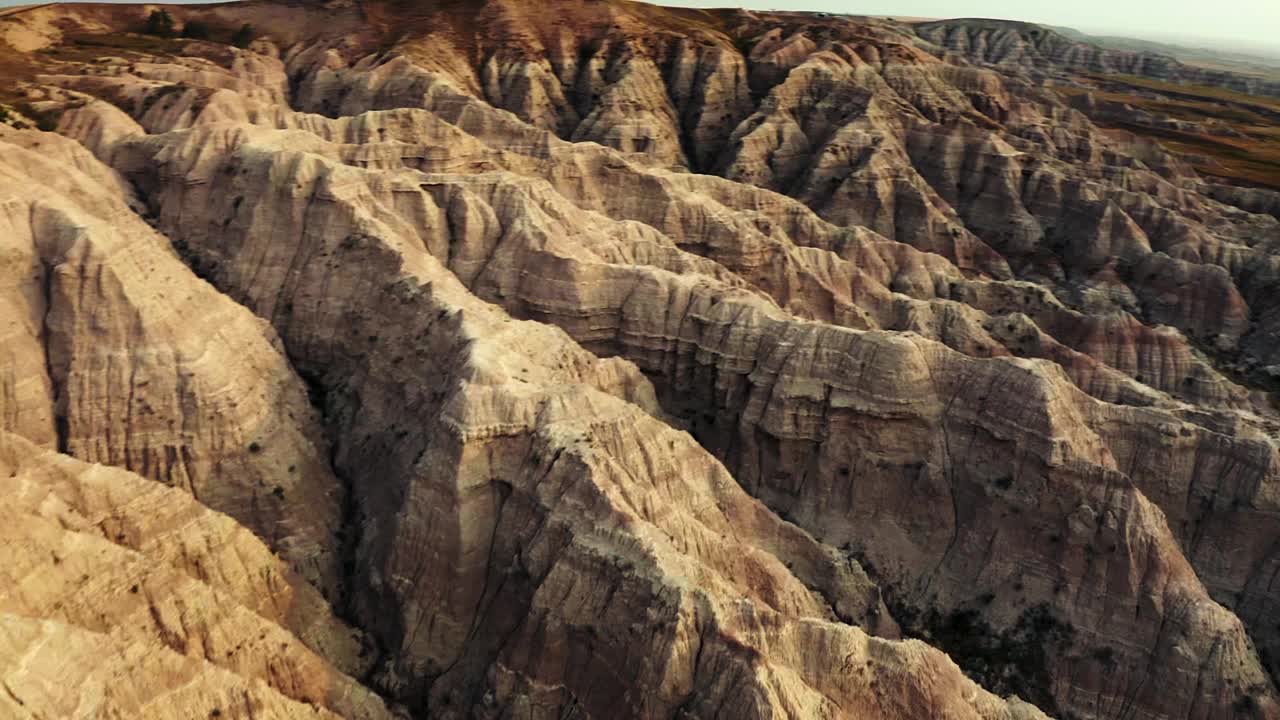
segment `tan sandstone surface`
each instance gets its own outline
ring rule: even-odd
[[[0,17],[0,48],[16,86],[12,125],[53,127],[56,132],[0,127],[0,479],[12,500],[0,525],[0,675],[6,712],[22,716],[580,718],[1164,718],[1279,717],[1280,415],[1275,407],[1280,225],[1266,192],[1206,184],[1173,152],[1114,139],[1002,56],[971,63],[936,49],[978,53],[957,35],[875,19],[669,9],[618,0],[558,0],[551,9],[513,2],[254,3],[167,8],[213,28],[211,41],[137,35],[152,6],[47,5]],[[258,31],[247,49],[225,42],[245,22]],[[1086,62],[1048,49],[1048,63]]]

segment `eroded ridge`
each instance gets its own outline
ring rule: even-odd
[[[194,641],[159,617],[127,637],[112,629],[145,606],[125,601],[100,616],[65,610],[75,573],[8,598],[16,657],[39,636],[91,653],[106,643],[153,644],[230,669],[209,687],[266,682],[264,693],[218,709],[234,717],[280,698],[344,716],[485,717],[1038,717],[1275,717],[1279,711],[1271,668],[1280,640],[1275,591],[1277,458],[1271,365],[1277,223],[1263,192],[1207,183],[1175,153],[1105,131],[1003,56],[977,67],[935,50],[932,26],[800,14],[677,10],[624,2],[561,2],[553,14],[498,0],[476,4],[297,6],[261,2],[169,10],[179,23],[206,22],[214,40],[144,39],[141,8],[39,7],[0,19],[0,36],[23,65],[26,108],[63,134],[0,130],[11,322],[0,411],[15,448],[62,468],[83,460],[139,493],[143,485],[256,537],[273,586],[300,594],[308,623],[284,602],[246,594],[215,602],[223,577],[186,564],[151,582],[219,612],[201,626],[267,623],[282,643],[237,645],[225,663],[208,649],[236,635]],[[51,505],[15,509],[14,531],[61,549],[78,526],[46,529]],[[108,532],[93,561],[105,577],[134,576],[139,547]],[[19,660],[5,676],[50,704],[64,702]],[[150,541],[166,558],[198,534],[184,525]],[[261,34],[247,49],[217,41],[248,22]],[[34,545],[17,579],[28,586],[48,549]],[[119,494],[76,517],[139,506]],[[132,713],[154,706],[108,696],[100,707]],[[173,692],[141,679],[136,694]]]

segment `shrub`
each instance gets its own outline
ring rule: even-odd
[[[207,40],[210,36],[210,27],[205,23],[198,20],[192,20],[185,24],[182,31],[182,36],[187,38],[203,40]]]
[[[234,34],[231,40],[232,45],[239,48],[247,48],[254,38],[255,34],[251,25],[246,23]]]
[[[989,625],[976,608],[959,608],[945,615],[932,608],[925,612],[896,603],[888,597],[891,613],[898,619],[907,635],[924,638],[950,655],[966,674],[997,695],[1016,694],[1048,711],[1055,709],[1049,665],[1051,658],[1064,655],[1074,642],[1074,627],[1056,618],[1048,606],[1041,604],[1024,610],[1013,626],[999,632]],[[986,595],[978,599],[979,604],[987,605]]]
[[[1091,654],[1093,658],[1104,665],[1109,668],[1113,667],[1116,663],[1116,653],[1113,647],[1103,645],[1095,648]]]
[[[153,11],[148,17],[145,33],[162,37],[172,37],[174,34],[174,21],[171,15],[162,9]]]
[[[29,103],[24,102],[16,105],[16,109],[27,117],[32,119],[38,129],[47,132],[52,132],[56,130],[58,123],[58,114],[54,112],[41,111]],[[25,125],[15,118],[14,127],[21,129],[25,129]]]

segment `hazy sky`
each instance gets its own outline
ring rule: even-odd
[[[657,4],[697,7],[748,7],[754,9],[808,10],[875,15],[937,17],[986,17],[1022,20],[1073,27],[1082,31],[1159,40],[1211,40],[1216,47],[1237,45],[1239,49],[1268,49],[1280,51],[1280,0],[1056,0],[1052,2],[1015,0],[658,0]]]
[[[1267,50],[1280,53],[1280,0],[1055,0],[1051,2],[1019,0],[650,0],[657,4],[696,7],[746,7],[755,9],[808,10],[871,15],[936,17],[987,17],[1013,19],[1068,26],[1084,31],[1158,40],[1170,40],[1246,50]],[[0,7],[32,3],[40,0],[0,0]]]

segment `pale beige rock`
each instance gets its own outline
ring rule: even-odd
[[[0,696],[0,709],[13,718],[122,716],[179,720],[194,717],[259,718],[340,718],[333,712],[286,698],[259,681],[250,680],[152,644],[124,644],[111,637],[60,622],[0,613],[0,670],[8,692]]]
[[[73,266],[112,269],[136,298],[171,276],[251,350],[218,354],[239,369],[198,373],[211,389],[279,382],[285,432],[323,471],[286,490],[281,513],[349,533],[341,607],[383,651],[368,669],[328,621],[302,630],[289,613],[267,619],[418,715],[438,717],[1035,717],[1034,708],[984,693],[924,642],[892,640],[904,629],[940,646],[990,687],[1081,718],[1278,716],[1275,685],[1265,668],[1280,647],[1280,612],[1271,583],[1277,548],[1277,414],[1256,370],[1274,346],[1277,226],[1263,194],[1208,190],[1168,152],[1108,137],[1021,72],[967,65],[888,21],[729,11],[676,11],[614,1],[557,3],[545,8],[495,1],[404,9],[376,3],[313,10],[265,3],[209,9],[220,20],[296,19],[250,52],[189,42],[171,57],[55,67],[38,77],[63,131],[121,173],[127,184],[82,152],[29,153],[40,133],[9,135],[16,171],[40,179],[13,207],[64,206],[164,247],[127,206],[131,201],[230,302],[160,255],[87,224],[87,247],[112,259]],[[43,337],[31,319],[6,329],[14,369],[0,391],[8,426],[45,443],[56,436],[55,371],[42,372]],[[186,347],[192,333],[156,301],[128,306],[147,333],[114,333],[116,347]],[[233,436],[267,411],[208,393]],[[28,279],[5,300],[19,317],[43,317]],[[17,224],[21,257],[40,257],[51,233]],[[50,546],[67,540],[26,516],[12,526]],[[151,257],[163,271],[143,282],[118,258]],[[238,518],[271,541],[275,520],[239,510]],[[275,440],[250,453],[238,435],[242,462],[275,461]],[[116,426],[103,420],[66,449],[93,458],[83,440]],[[65,583],[22,606],[44,614]],[[83,208],[67,199],[69,182],[98,199]],[[315,657],[300,650],[280,659],[303,666]],[[322,413],[309,414],[299,375]],[[90,631],[113,624],[85,615]]]
[[[166,146],[167,174],[229,179],[227,189],[184,183],[157,188],[162,224],[185,238],[217,272],[215,281],[244,293],[247,305],[283,323],[282,334],[314,348],[317,321],[342,306],[341,316],[387,320],[401,310],[351,311],[362,300],[338,293],[338,277],[396,248],[406,264],[446,262],[452,277],[430,270],[433,297],[457,279],[518,314],[559,324],[590,349],[630,357],[659,381],[667,407],[726,460],[738,481],[833,545],[854,547],[899,591],[898,602],[961,610],[988,592],[1021,585],[1023,590],[981,610],[1000,629],[1033,622],[1039,602],[1071,625],[1085,647],[1111,647],[1113,670],[1104,677],[1094,656],[1050,656],[1048,672],[1079,678],[1054,690],[1079,707],[1100,707],[1134,693],[1157,714],[1224,695],[1218,710],[1236,703],[1230,690],[1238,681],[1264,699],[1268,681],[1238,620],[1210,600],[1157,509],[1116,468],[1145,477],[1146,467],[1134,461],[1119,465],[1111,453],[1129,448],[1125,435],[1181,424],[1172,415],[1137,415],[1091,401],[1050,364],[964,358],[936,344],[795,321],[771,302],[685,260],[678,276],[665,269],[680,253],[617,255],[633,239],[662,242],[632,226],[576,210],[545,183],[496,172],[477,176],[357,170],[320,159],[344,151],[303,134],[212,127],[183,136],[136,143],[144,153]],[[281,315],[261,272],[238,258],[258,258],[283,232],[297,245],[321,244],[310,254],[334,259],[301,267],[270,263],[308,319]],[[188,218],[256,177],[275,177],[283,192],[259,197],[214,247]],[[1190,664],[1151,665],[1146,650],[1178,642],[1193,659],[1217,648],[1232,655],[1230,679]],[[527,468],[477,469],[495,463],[499,449],[472,455],[462,446],[428,462],[506,479],[516,489]],[[1052,530],[1085,506],[1087,528],[1109,523],[1107,533],[1075,537]],[[492,419],[462,420],[517,433],[520,405],[499,404]],[[345,437],[377,436],[369,398],[377,383],[358,394],[365,414]],[[1085,572],[1078,563],[1104,556],[1126,583]],[[394,683],[457,660],[428,660],[400,671]],[[689,476],[689,470],[647,468],[630,472],[639,477]],[[988,527],[1013,528],[996,547],[977,534]],[[450,644],[440,640],[402,648],[410,658]],[[325,197],[324,203],[291,210],[301,183],[304,197]],[[473,335],[512,346],[506,330],[486,330]],[[475,600],[412,603],[412,607],[471,606]],[[596,255],[583,237],[611,238]],[[1181,452],[1189,468],[1200,449],[1188,444]],[[953,515],[940,522],[933,506],[951,504]],[[623,463],[636,452],[611,450],[612,462]],[[459,508],[459,517],[474,518],[494,512]],[[1241,457],[1254,450],[1241,441],[1229,451]],[[257,228],[257,218],[270,219],[271,235]],[[349,472],[375,461],[364,453]],[[556,452],[535,445],[534,459]],[[375,347],[400,345],[379,335]],[[432,574],[416,562],[413,578]],[[307,288],[324,286],[328,294],[314,297]],[[1057,537],[1028,545],[1021,537]],[[424,227],[444,236],[419,236]],[[1083,600],[1108,598],[1102,607]]]
[[[167,244],[130,209],[140,206],[118,176],[64,137],[31,131],[0,134],[0,165],[5,287],[6,328],[21,359],[4,367],[4,428],[90,461],[120,466],[185,491],[251,527],[329,593],[338,593],[338,542],[334,539],[344,489],[327,466],[325,445],[303,387],[279,349],[273,331],[190,273]]]
[[[413,430],[414,440],[377,460],[369,452],[386,441],[339,443],[338,466],[403,479],[400,488],[368,484],[360,503],[366,518],[358,563],[370,575],[354,606],[377,635],[395,645],[377,683],[412,703],[424,690],[423,675],[453,668],[431,684],[431,702],[516,708],[529,701],[584,704],[593,715],[615,701],[596,662],[584,662],[578,654],[600,642],[593,655],[617,653],[636,685],[657,689],[635,712],[663,714],[677,707],[734,707],[733,714],[758,714],[785,707],[803,713],[903,716],[924,707],[950,706],[956,717],[1035,717],[1035,710],[1020,704],[1006,705],[979,690],[941,655],[918,645],[876,645],[841,620],[897,632],[877,593],[858,566],[789,525],[746,496],[721,467],[685,434],[671,429],[643,411],[658,412],[648,383],[627,363],[596,360],[552,327],[512,321],[471,296],[431,256],[326,222],[338,253],[364,253],[370,261],[337,265],[310,263],[295,267],[338,276],[307,290],[298,285],[290,301],[335,319],[310,323],[305,335],[285,335],[320,351],[363,316],[384,325],[394,312],[404,313],[403,339],[423,331],[432,351],[409,364],[379,350],[349,368],[364,378],[345,390],[327,380],[327,406],[340,416],[357,397],[364,408],[341,437],[356,438],[396,426],[405,411],[404,388],[421,388],[422,371],[448,371],[456,384],[449,392],[407,402],[429,419],[433,403],[442,410],[433,424]],[[862,662],[875,657],[871,671],[924,693],[884,696],[865,680],[833,681],[824,674],[835,662]],[[216,654],[237,635],[216,621],[187,619],[182,626],[211,627],[198,652]],[[617,603],[602,597],[568,604],[563,594],[581,583],[598,588],[621,583]],[[23,610],[47,609],[67,590],[55,582],[21,601]],[[186,586],[171,575],[143,576],[138,594],[147,596]],[[92,629],[131,626],[127,603],[113,616],[82,612]],[[64,549],[123,566],[125,574],[140,572],[121,552]],[[599,618],[641,609],[646,618],[634,633]],[[373,297],[345,296],[339,287],[359,288],[373,278],[393,292]],[[516,587],[493,595],[494,572],[530,589],[527,601]],[[386,272],[387,248],[404,254],[400,282]],[[251,669],[259,647],[251,643],[228,661]],[[245,299],[253,307],[272,294],[267,283],[254,283]],[[40,519],[13,528],[22,537],[40,536]],[[572,687],[575,699],[547,697],[542,687]],[[192,608],[218,607],[217,594],[191,601]],[[324,181],[336,200],[346,192],[334,177]],[[100,582],[119,589],[124,584],[99,570]],[[776,656],[767,666],[757,668],[750,655]],[[401,341],[390,336],[374,347],[401,348]],[[282,171],[301,158],[284,151]],[[603,634],[583,647],[583,631]],[[660,667],[642,659],[671,655]],[[187,650],[190,642],[179,635],[170,641]],[[365,315],[370,299],[382,310]],[[294,695],[315,689],[288,685]],[[648,487],[639,477],[664,481]],[[282,646],[276,664],[290,657]]]
[[[189,717],[188,713],[220,709],[229,717],[247,717],[260,702],[282,717],[309,716],[319,707],[349,718],[391,718],[383,702],[316,653],[320,651],[351,672],[364,672],[369,664],[359,634],[335,619],[318,593],[269,551],[256,537],[227,517],[204,508],[187,495],[122,470],[83,463],[5,433],[0,438],[0,484],[8,501],[0,518],[0,546],[6,548],[0,582],[0,634],[6,639],[0,657],[7,696],[2,699],[15,717],[49,715],[83,716],[141,713],[148,717]]]

